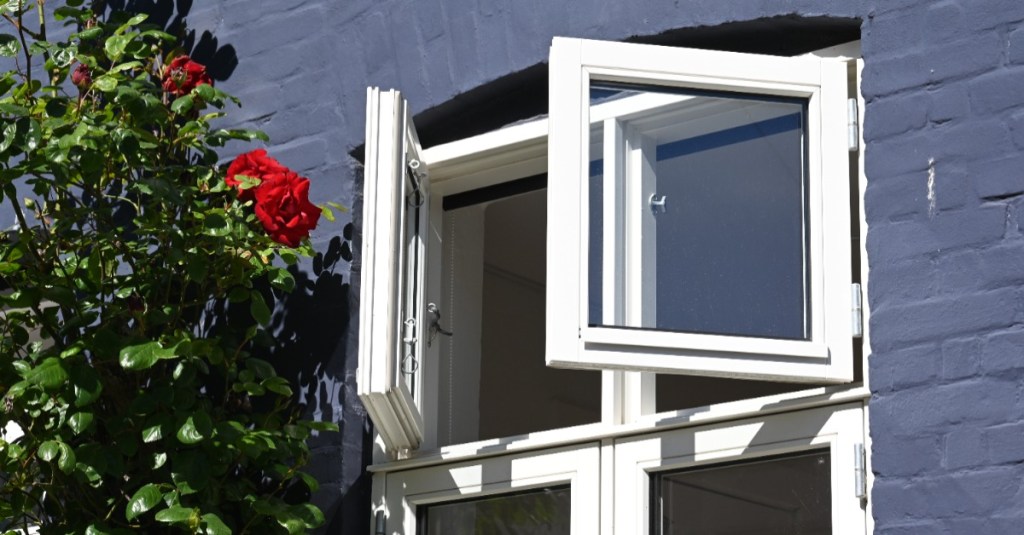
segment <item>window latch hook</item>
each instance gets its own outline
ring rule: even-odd
[[[439,333],[446,336],[453,336],[452,332],[443,328],[440,324],[441,312],[435,303],[428,303],[426,310],[429,315],[429,325],[428,348]]]
[[[657,193],[653,193],[649,198],[649,205],[653,214],[655,215],[667,212],[667,196],[663,195],[658,195]]]

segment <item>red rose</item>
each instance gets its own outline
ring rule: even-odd
[[[242,183],[235,176],[239,174],[260,179],[264,181],[268,180],[271,175],[279,175],[290,171],[273,158],[268,156],[263,148],[238,155],[228,168],[225,181],[227,185],[238,188]],[[254,198],[255,188],[243,189],[239,188],[238,196],[243,202]]]
[[[203,84],[213,85],[213,81],[207,73],[204,65],[191,60],[189,56],[183,55],[175,58],[169,65],[165,66],[163,74],[163,89],[175,96],[182,96],[188,94],[197,86]]]
[[[71,76],[71,80],[73,84],[83,90],[88,88],[92,82],[90,69],[84,64],[79,64],[72,73]]]
[[[316,227],[322,210],[308,200],[309,180],[289,170],[282,173],[273,175],[263,181],[255,190],[255,213],[271,238],[279,243],[295,248],[304,238],[308,237],[311,230]]]

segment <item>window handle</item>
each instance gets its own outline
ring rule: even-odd
[[[428,303],[427,308],[427,312],[429,315],[429,325],[428,348],[439,333],[446,336],[453,336],[452,332],[443,328],[440,323],[441,313],[439,309],[435,303]]]
[[[667,196],[663,195],[658,195],[657,193],[653,193],[649,198],[649,205],[653,214],[666,213],[667,209]]]

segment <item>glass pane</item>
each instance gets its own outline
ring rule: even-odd
[[[421,346],[418,342],[421,333],[411,332],[415,323],[412,319],[418,317],[421,309],[419,280],[418,274],[422,268],[422,248],[421,223],[423,206],[425,199],[420,184],[420,179],[409,169],[405,169],[405,191],[403,209],[403,247],[402,256],[405,266],[400,272],[401,288],[401,312],[397,319],[400,324],[398,328],[401,335],[398,340],[400,361],[399,365],[408,390],[415,398],[418,377]]]
[[[420,525],[422,535],[558,535],[570,533],[570,488],[546,488],[541,490],[453,503],[438,504],[421,508]]]
[[[653,533],[664,535],[714,534],[719,535],[822,535],[831,533],[830,456],[828,452],[813,452],[766,460],[654,475]]]
[[[604,310],[600,317],[591,313],[590,324],[687,332],[792,339],[808,339],[809,310],[806,211],[806,102],[796,99],[750,97],[738,94],[680,91],[635,86],[595,87],[591,107],[592,132],[590,161],[603,161],[604,195],[590,195],[590,219],[615,220],[616,233],[591,231],[589,276],[603,278],[605,290],[599,294],[591,281],[590,307]],[[622,267],[610,271],[611,259],[627,257]],[[622,133],[618,138],[605,133],[614,127]],[[618,191],[618,200],[607,194]]]
[[[438,435],[440,446],[599,422],[601,394],[600,372],[548,368],[545,359],[546,281],[546,174],[448,196],[443,201],[441,325],[452,332],[451,336],[438,335],[440,377]]]

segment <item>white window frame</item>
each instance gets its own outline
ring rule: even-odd
[[[547,361],[550,366],[718,376],[780,381],[841,383],[853,380],[852,330],[850,321],[851,293],[849,170],[846,123],[847,65],[842,61],[811,56],[781,57],[574,39],[554,38],[550,59],[549,183],[548,225],[559,230],[548,235]],[[589,92],[591,80],[660,85],[803,98],[808,100],[808,189],[810,340],[803,341],[630,329],[588,325],[588,247],[590,126],[597,118],[590,113]],[[638,313],[625,313],[627,325],[640,325]],[[605,240],[614,240],[615,233],[606,220]],[[635,291],[625,299],[625,308],[641,296]],[[606,169],[615,167],[606,155]],[[605,244],[606,250],[614,250],[614,242]],[[631,255],[626,262],[643,262]],[[604,281],[606,295],[610,284]]]
[[[437,401],[428,387],[410,393],[396,373],[400,310],[389,306],[402,284],[393,270],[399,254],[378,255],[381,246],[397,252],[403,237],[369,228],[383,219],[392,231],[402,226],[374,204],[379,195],[403,195],[394,186],[405,187],[404,168],[411,158],[429,164],[431,187],[424,178],[421,185],[430,203],[437,205],[441,197],[543,172],[547,168],[548,120],[538,120],[420,151],[406,105],[396,93],[368,105],[368,117],[382,117],[367,124],[367,142],[361,306],[359,392],[388,452],[374,451],[373,503],[388,533],[415,533],[415,509],[419,506],[573,482],[573,533],[646,533],[615,526],[639,514],[640,502],[617,487],[628,478],[649,478],[649,472],[697,463],[720,462],[819,447],[827,443],[833,454],[833,478],[850,478],[853,453],[845,450],[858,436],[867,441],[866,403],[870,393],[866,384],[828,386],[653,415],[653,375],[616,371],[604,371],[601,423],[441,447],[432,438]],[[848,523],[833,524],[842,533],[863,533],[871,527],[870,504]],[[663,461],[648,457],[645,465],[627,463],[630,453],[649,448],[658,441],[666,447]],[[685,441],[684,436],[700,436],[706,447],[689,459],[671,448]],[[750,425],[779,430],[762,436],[780,439],[742,441]],[[420,385],[437,384],[429,354],[417,377]],[[843,46],[831,55],[857,56],[856,47]],[[833,490],[833,498],[852,494],[852,485]],[[429,231],[420,246],[436,247]],[[418,322],[415,338],[422,342],[425,326]],[[391,340],[372,344],[374,332]],[[863,262],[861,280],[867,281],[867,262]],[[426,300],[435,284],[428,280]],[[862,170],[859,179],[862,199],[864,182]],[[853,513],[844,500],[840,510]],[[379,186],[386,176],[392,185]],[[404,424],[416,422],[411,433]],[[440,263],[439,254],[427,258]],[[863,150],[858,164],[863,170]],[[859,219],[863,229],[863,205]],[[867,526],[848,530],[846,526]]]
[[[404,203],[411,192],[409,176],[412,167],[419,167],[421,149],[406,102],[396,90],[382,91],[372,86],[367,91],[366,153],[364,173],[364,218],[360,301],[359,362],[357,373],[357,392],[374,423],[387,451],[404,452],[418,448],[424,440],[425,426],[418,395],[422,388],[411,389],[403,376],[403,359],[410,352],[421,360],[423,346],[422,303],[422,261],[418,273],[409,273],[405,268],[409,256],[417,255],[422,259],[426,249],[420,237],[408,233]],[[429,186],[425,176],[419,179],[421,203],[429,203]],[[418,364],[412,367],[415,384],[421,384],[422,378]],[[426,213],[423,209],[419,228],[426,228]],[[403,296],[410,294],[411,303],[403,307]]]
[[[497,495],[553,486],[569,485],[571,494],[571,534],[576,535],[587,535],[600,533],[600,515],[594,514],[600,507],[600,455],[598,443],[592,443],[556,450],[521,453],[411,470],[378,474],[385,481],[380,485],[375,485],[375,503],[380,504],[378,510],[383,514],[384,534],[418,534],[417,508],[428,505]],[[382,528],[379,522],[375,529]]]
[[[651,478],[654,473],[706,466],[735,461],[751,461],[763,457],[826,449],[830,452],[832,524],[837,533],[862,534],[866,532],[866,517],[858,487],[857,474],[862,467],[857,466],[858,445],[864,445],[862,404],[849,404],[773,415],[700,427],[679,429],[617,440],[614,447],[614,532],[644,535],[651,533]]]

